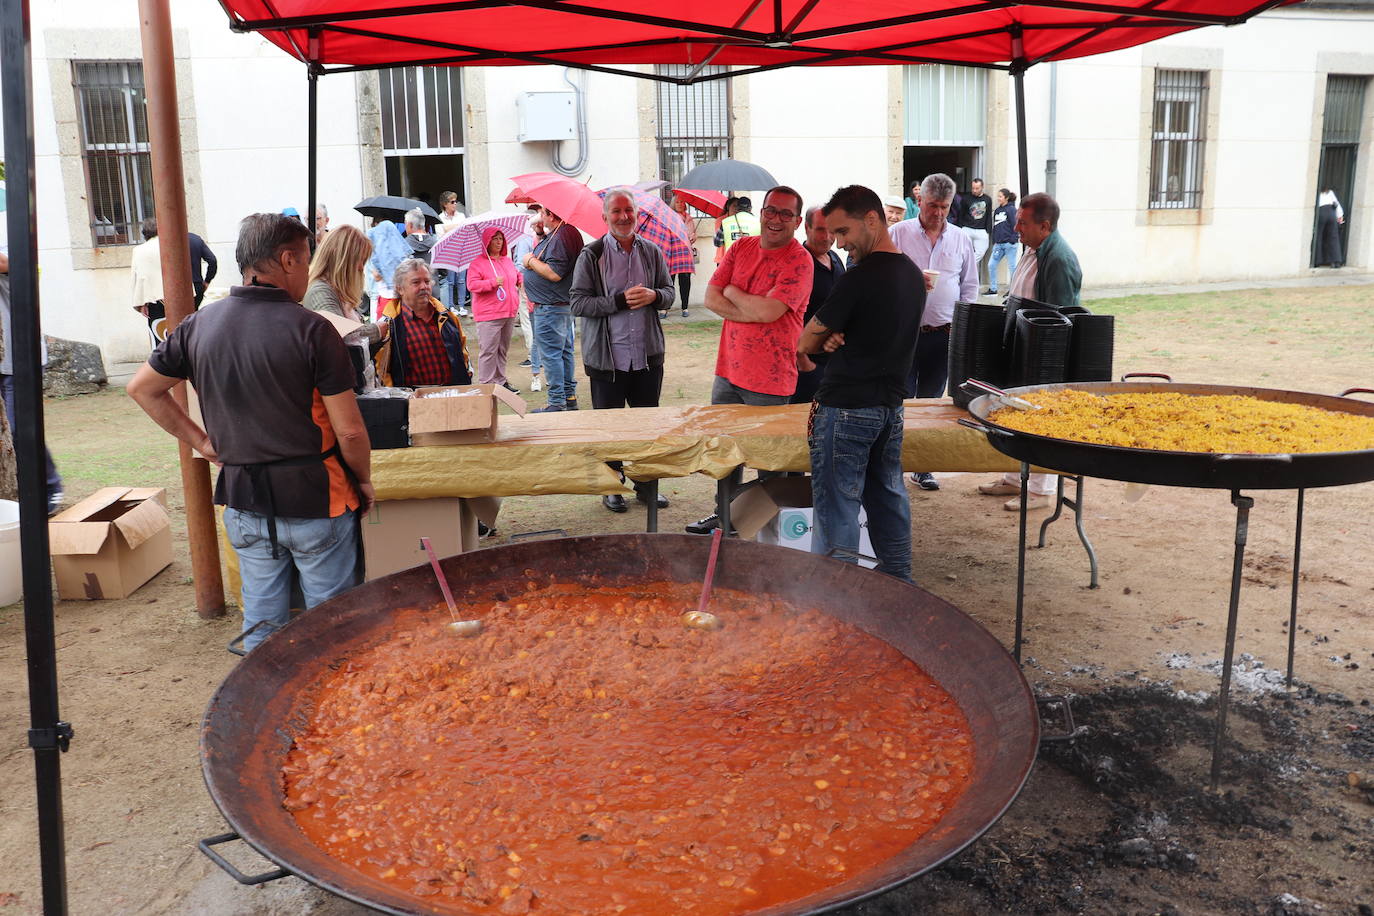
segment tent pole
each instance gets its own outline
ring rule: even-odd
[[[1029,177],[1025,102],[1024,75],[1029,65],[1024,53],[1022,26],[1014,25],[1010,28],[1011,44],[1011,72],[1014,83],[1016,112],[1019,179],[1019,192],[1022,199],[1029,193]]]
[[[308,49],[310,59],[307,64],[308,72],[307,210],[303,222],[311,231],[311,246],[313,251],[315,244],[317,197],[318,118],[317,95],[318,91],[319,57],[321,35],[320,29],[310,29]]]
[[[194,305],[191,271],[170,8],[170,0],[139,0],[148,123],[165,304],[169,331],[193,313]],[[201,618],[218,618],[226,614],[208,461],[196,457],[188,444],[178,440],[179,455],[197,611]],[[180,383],[173,390],[173,396],[184,410],[188,405],[186,384]]]
[[[15,436],[21,522],[20,533],[27,665],[31,726],[27,736],[34,755],[43,909],[46,914],[66,914],[68,906],[60,754],[68,748],[71,727],[59,720],[57,666],[48,538],[45,440],[43,416],[36,219],[29,0],[0,0],[0,91],[3,95],[4,154],[7,179],[7,212],[11,293],[13,382],[15,386]]]

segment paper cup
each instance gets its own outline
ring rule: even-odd
[[[927,269],[922,271],[924,277],[926,282],[926,286],[927,290],[933,290],[938,283],[940,275],[940,271]]]

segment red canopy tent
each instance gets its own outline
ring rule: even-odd
[[[1298,0],[1038,0],[1024,4],[1000,0],[723,0],[613,0],[595,5],[561,0],[391,0],[219,0],[236,32],[256,32],[308,65],[310,109],[308,207],[315,206],[315,80],[321,74],[417,65],[557,65],[680,84],[734,77],[788,67],[941,63],[1008,71],[1015,79],[1020,193],[1029,191],[1023,75],[1031,65],[1122,49],[1201,26],[1240,24],[1260,12]],[[680,64],[692,68],[681,77],[636,71],[631,64]],[[710,65],[739,69],[706,73]]]

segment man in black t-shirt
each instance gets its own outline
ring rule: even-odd
[[[353,394],[354,370],[340,335],[319,313],[300,307],[308,280],[310,231],[298,221],[282,214],[254,214],[243,220],[237,245],[238,266],[247,285],[233,287],[227,298],[183,320],[153,352],[126,387],[129,395],[164,429],[222,467],[216,483],[215,502],[224,506],[223,528],[238,557],[242,584],[245,648],[250,649],[289,619],[291,571],[295,566],[308,609],[357,584],[357,514],[365,514],[373,501],[369,440]],[[195,385],[205,425],[203,430],[172,397],[171,390],[184,378]]]
[[[803,319],[804,323],[811,319],[828,297],[838,279],[845,271],[844,263],[836,252],[820,206],[814,206],[807,209],[804,216],[805,248],[812,257],[813,277],[811,292]],[[789,403],[809,403],[813,400],[824,374],[826,353],[815,353],[810,358],[813,369],[799,371],[797,384]]]
[[[812,407],[808,428],[812,473],[814,517],[812,552],[824,554],[835,548],[858,551],[860,505],[867,512],[869,533],[880,571],[911,581],[910,508],[900,472],[906,375],[913,359],[925,300],[924,281],[918,268],[890,241],[882,201],[868,187],[850,186],[837,190],[823,209],[827,226],[838,245],[852,254],[857,264],[837,280],[830,296],[804,328],[798,344],[799,362],[804,369],[811,353],[829,353],[826,371]]]
[[[989,247],[990,236],[994,208],[990,197],[985,193],[983,179],[975,178],[971,183],[971,193],[962,198],[958,214],[954,217],[955,223],[972,240],[974,247],[974,262],[980,269],[984,257]]]

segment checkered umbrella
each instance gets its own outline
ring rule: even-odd
[[[639,190],[632,187],[635,202],[640,214],[636,231],[644,238],[658,246],[664,254],[670,274],[689,273],[695,271],[694,240],[689,238],[681,217],[653,190]],[[597,192],[602,198],[608,188]]]
[[[508,252],[516,239],[527,230],[529,212],[504,212],[490,211],[473,217],[458,228],[448,232],[434,245],[431,255],[431,266],[455,271],[467,266],[484,251],[481,234],[489,226],[500,228],[506,239]]]

